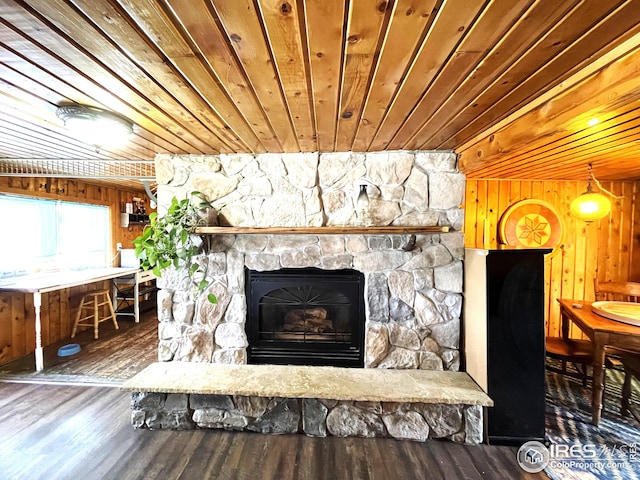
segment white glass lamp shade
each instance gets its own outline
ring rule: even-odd
[[[75,138],[89,144],[97,146],[119,146],[125,143],[133,130],[133,125],[125,119],[111,112],[93,107],[82,105],[69,105],[59,107],[56,112],[57,116],[63,120],[66,127]]]

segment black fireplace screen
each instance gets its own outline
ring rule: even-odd
[[[328,365],[363,367],[364,319],[364,277],[362,273],[352,270],[335,270],[331,271],[309,268],[305,269],[286,269],[270,272],[259,272],[246,270],[246,289],[248,309],[246,329],[249,342],[248,361],[254,364],[279,364]]]

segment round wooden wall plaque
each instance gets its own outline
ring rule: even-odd
[[[535,199],[527,199],[516,203],[509,207],[501,217],[499,225],[500,240],[504,244],[515,247],[524,248],[553,248],[555,253],[557,248],[563,244],[563,228],[562,223],[554,207],[543,201]]]

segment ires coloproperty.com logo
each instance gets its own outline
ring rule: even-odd
[[[517,452],[517,460],[521,468],[528,473],[537,473],[543,470],[548,465],[550,458],[550,453],[548,448],[543,443],[536,441],[529,441],[522,445]]]
[[[528,441],[520,447],[517,454],[517,460],[521,468],[528,473],[538,473],[549,465],[561,465],[577,468],[597,467],[602,469],[611,468],[617,468],[626,461],[635,462],[640,461],[640,453],[637,449],[638,445],[634,443],[629,445],[613,446],[589,444],[552,444],[547,447],[539,441]]]

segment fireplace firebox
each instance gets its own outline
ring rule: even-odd
[[[249,364],[280,364],[355,367],[364,367],[364,274],[354,270],[325,270],[314,268],[304,268],[261,272],[245,269],[246,279],[247,315],[246,330],[248,341],[247,355]]]

